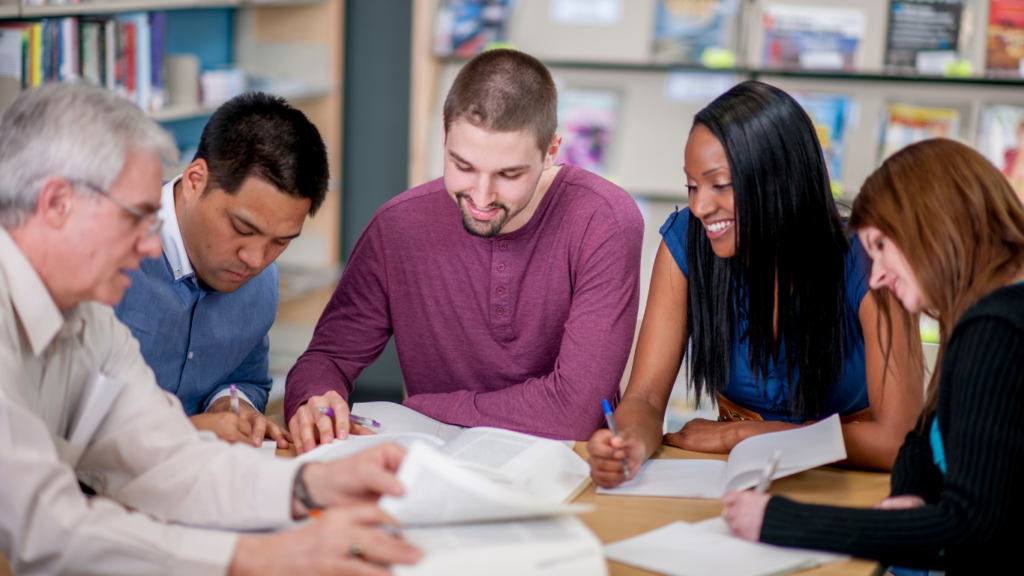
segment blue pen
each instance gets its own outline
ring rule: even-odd
[[[604,415],[609,429],[614,435],[618,435],[618,431],[614,419],[612,410],[607,399],[603,399],[602,404]],[[628,463],[625,457],[621,461],[625,475],[627,479],[630,477],[630,473]]]

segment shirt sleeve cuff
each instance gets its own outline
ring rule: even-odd
[[[208,412],[210,406],[217,400],[221,398],[230,396],[230,389],[226,388],[217,393],[210,399],[204,412]],[[240,401],[244,401],[255,409],[255,403],[242,391],[237,389],[237,394]]]

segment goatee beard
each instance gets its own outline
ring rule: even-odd
[[[464,203],[471,201],[468,194],[461,193],[456,195],[464,229],[470,234],[479,237],[487,239],[492,238],[498,235],[509,219],[510,210],[506,205],[498,203],[494,204],[503,212],[500,216],[497,216],[488,221],[483,222],[472,217]]]

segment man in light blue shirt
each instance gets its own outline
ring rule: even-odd
[[[303,115],[280,99],[260,93],[249,93],[226,102],[212,116],[202,134],[196,157],[180,176],[163,185],[161,205],[163,256],[143,262],[139,270],[129,273],[133,283],[114,312],[139,341],[142,353],[162,388],[177,395],[196,428],[214,431],[223,440],[260,445],[266,435],[287,448],[288,435],[263,416],[271,386],[268,331],[277,315],[279,277],[274,260],[300,232],[306,215],[314,215],[326,196],[329,173],[325,146],[316,128]],[[237,387],[240,409],[237,418],[230,410],[230,384]]]

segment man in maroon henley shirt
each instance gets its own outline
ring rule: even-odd
[[[555,134],[557,95],[548,70],[532,57],[512,50],[489,50],[465,64],[445,101],[444,177],[404,192],[380,208],[357,241],[340,282],[317,325],[312,342],[288,376],[284,406],[299,453],[348,434],[347,397],[358,374],[378,357],[393,333],[408,395],[404,405],[439,421],[464,426],[492,426],[558,439],[587,440],[603,423],[601,399],[615,400],[634,334],[637,317],[643,220],[634,201],[623,189],[579,167],[553,164],[562,138]],[[335,421],[315,411],[317,407],[333,407]]]

